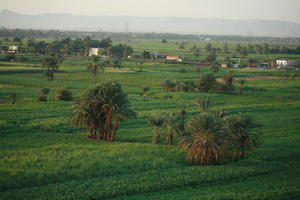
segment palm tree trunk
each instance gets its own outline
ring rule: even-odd
[[[111,109],[108,107],[110,106],[108,106],[106,114],[106,120],[105,135],[104,140],[109,141],[110,135],[110,131],[111,115]]]
[[[158,127],[155,127],[154,130],[154,134],[152,142],[153,144],[157,144],[158,142],[158,136],[159,138],[158,131]]]
[[[114,127],[113,128],[111,137],[110,141],[114,142],[113,141],[115,140],[116,132],[118,128],[118,119],[115,119],[114,123]]]
[[[243,92],[243,88],[242,84],[240,86],[239,93],[241,96]]]
[[[171,146],[173,145],[173,132],[170,132],[168,136],[168,145]]]

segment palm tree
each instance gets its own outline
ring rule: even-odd
[[[242,56],[244,61],[245,57],[249,54],[248,53],[247,47],[243,47],[240,53]]]
[[[169,114],[164,117],[164,126],[167,132],[167,145],[171,146],[173,145],[173,141],[175,136],[179,131],[179,127],[180,125],[179,120],[177,115],[173,114]]]
[[[91,74],[93,78],[94,85],[96,88],[96,83],[97,73],[100,71],[104,71],[104,63],[102,62],[100,62],[100,57],[96,56],[93,56],[93,63],[90,64],[87,69]]]
[[[86,93],[85,95],[75,102],[72,119],[72,124],[74,127],[78,127],[82,128],[86,127],[87,128],[89,132],[88,137],[92,138],[96,138],[97,122],[97,115],[95,111],[96,109],[96,103],[93,97],[90,93]]]
[[[154,133],[152,142],[153,144],[157,144],[159,141],[159,128],[160,130],[163,126],[164,122],[164,115],[160,114],[151,114],[148,118],[148,120],[147,120],[150,125],[154,128]]]
[[[186,159],[192,164],[201,165],[205,165],[218,164],[222,162],[226,157],[226,151],[230,145],[229,138],[224,127],[224,120],[217,116],[210,113],[204,113],[191,119],[187,125],[185,133],[183,134],[180,142],[180,146],[187,149]]]
[[[107,82],[97,86],[96,88],[91,89],[85,94],[81,98],[75,105],[75,109],[73,115],[72,121],[74,126],[79,127],[87,127],[93,137],[95,137],[97,130],[98,132],[97,138],[102,139],[108,141],[114,141],[118,127],[118,122],[126,119],[135,116],[135,113],[129,109],[129,102],[127,96],[123,91],[120,84],[113,82]]]
[[[167,43],[168,43],[166,39],[164,39],[160,42],[164,44],[164,51],[166,48]]]
[[[237,79],[236,80],[240,86],[238,93],[241,95],[243,94],[243,86],[246,82],[246,80],[244,79],[239,79],[241,78]]]
[[[247,115],[237,115],[239,116],[235,116],[229,117],[226,121],[226,125],[229,132],[233,137],[234,139],[235,148],[239,155],[240,159],[244,159],[246,153],[249,153],[253,151],[254,147],[257,147],[263,144],[263,141],[257,128],[261,126],[260,124],[254,122],[253,118]]]
[[[252,68],[253,68],[257,61],[254,59],[250,58],[248,61],[249,66]]]
[[[209,108],[211,104],[211,99],[208,97],[198,97],[200,98],[196,98],[193,102],[199,110],[201,112],[206,112]]]
[[[45,74],[47,78],[48,81],[53,81],[54,75],[54,73],[57,69],[58,71],[59,65],[61,61],[60,61],[58,56],[54,54],[50,55],[52,56],[47,57],[44,61],[42,65],[46,68],[46,70]]]

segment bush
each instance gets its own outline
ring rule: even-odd
[[[23,56],[22,55],[19,59],[20,62],[28,62],[29,60],[27,57]]]
[[[16,103],[17,95],[16,93],[11,93],[10,96],[10,100],[11,104],[15,104]]]
[[[38,101],[42,102],[46,102],[47,100],[47,96],[45,95],[42,95],[38,96]]]
[[[66,88],[61,88],[57,90],[57,92],[56,99],[59,100],[66,101],[70,101],[74,98],[72,98],[72,94],[71,91]]]
[[[9,61],[14,61],[16,58],[15,54],[7,54],[6,56],[6,60]]]
[[[188,71],[185,69],[180,69],[179,72],[182,73],[186,73]]]
[[[46,95],[50,93],[50,88],[42,88],[41,90],[41,94]]]

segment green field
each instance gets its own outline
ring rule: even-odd
[[[123,62],[121,69],[108,68],[97,76],[98,82],[117,80],[128,95],[131,103],[131,109],[137,112],[137,119],[128,120],[121,124],[117,136],[116,142],[112,143],[86,138],[87,130],[74,128],[70,124],[74,102],[63,102],[55,99],[56,90],[63,87],[69,88],[76,99],[87,89],[93,87],[90,74],[86,71],[87,63],[92,62],[86,59],[67,58],[54,76],[54,81],[46,81],[42,74],[43,68],[33,66],[32,62],[25,63],[11,62],[0,62],[0,199],[166,199],[277,199],[300,199],[300,79],[291,80],[289,71],[262,69],[232,69],[234,76],[250,79],[246,82],[244,95],[218,93],[180,92],[165,92],[161,85],[164,80],[196,80],[211,69],[203,66],[200,73],[195,73],[195,66],[179,64],[165,64],[145,63],[142,73],[134,63]],[[208,96],[212,97],[215,107],[226,111],[231,114],[248,113],[263,125],[262,129],[264,145],[258,149],[247,159],[225,165],[211,166],[191,166],[184,160],[185,151],[176,146],[156,145],[150,144],[152,139],[152,129],[147,123],[146,119],[149,114],[155,112],[179,112],[182,108],[186,109],[188,117],[195,115],[197,109],[190,103],[195,97]],[[129,41],[136,51],[150,50],[155,52],[163,48],[159,41],[154,42],[144,41]],[[52,88],[47,102],[38,102],[37,98],[43,87]],[[12,92],[17,94],[16,105],[8,104]],[[178,52],[177,46],[171,42],[165,51]],[[220,79],[228,70],[222,69],[214,75]],[[144,86],[150,88],[150,95],[142,96]],[[188,50],[184,50],[187,56],[192,56]],[[248,55],[257,58],[263,55]],[[271,55],[275,58],[286,55]],[[294,55],[295,59],[300,59],[300,55]],[[180,69],[186,69],[186,73],[181,73]],[[225,55],[221,55],[217,58],[222,59]]]

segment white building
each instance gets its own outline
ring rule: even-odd
[[[102,48],[89,48],[89,54],[87,55],[92,56],[96,56],[100,55],[100,51],[98,51]]]
[[[178,62],[182,62],[184,60],[179,56],[166,56],[166,60],[174,61]]]
[[[292,65],[296,62],[293,61],[283,60],[276,60],[276,65],[279,67],[287,67]]]
[[[9,46],[8,51],[8,53],[16,53],[18,50],[18,46]]]

